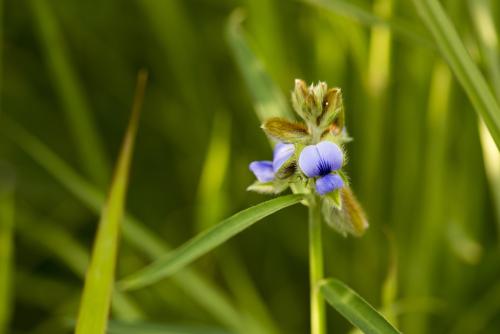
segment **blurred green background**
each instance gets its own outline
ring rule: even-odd
[[[465,93],[442,58],[435,43],[409,2],[392,0],[358,1],[199,0],[79,1],[47,0],[2,0],[0,152],[0,268],[12,261],[11,288],[3,275],[0,290],[0,329],[8,333],[68,333],[75,318],[89,253],[95,233],[100,198],[105,194],[131,107],[137,71],[144,67],[150,74],[128,192],[127,210],[163,245],[150,244],[133,231],[123,233],[117,275],[118,279],[146,264],[167,245],[174,247],[233,213],[267,198],[244,190],[254,180],[247,163],[272,156],[269,143],[259,126],[263,117],[278,110],[287,110],[295,77],[311,82],[323,81],[342,88],[349,133],[355,139],[348,146],[350,182],[370,220],[370,228],[362,239],[344,238],[329,229],[324,229],[326,275],[340,278],[390,318],[406,333],[500,333],[500,160],[498,150],[488,138]],[[173,325],[207,326],[233,333],[307,333],[309,329],[309,299],[306,208],[295,206],[266,219],[190,267],[197,273],[166,280],[149,288],[126,294],[127,299],[112,311],[114,333],[129,333],[123,322],[136,320]],[[500,98],[497,44],[483,44],[484,30],[491,43],[497,41],[500,7],[497,1],[442,1],[470,53]],[[329,333],[347,333],[352,327],[329,307]]]

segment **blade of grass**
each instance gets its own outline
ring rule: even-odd
[[[40,42],[58,94],[70,129],[75,141],[80,160],[87,174],[100,185],[104,185],[108,177],[109,167],[102,141],[98,133],[92,117],[91,109],[87,100],[75,69],[71,63],[62,33],[50,6],[46,0],[32,0],[29,1]]]
[[[104,195],[96,188],[87,182],[80,176],[76,172],[35,137],[30,134],[15,122],[11,120],[4,123],[4,133],[18,145],[45,170],[94,212],[98,213],[104,203]],[[240,316],[225,294],[216,286],[209,281],[204,279],[192,270],[186,270],[173,277],[173,281],[206,310],[222,323],[238,332],[241,328]],[[145,225],[133,217],[127,214],[124,220],[123,231],[125,239],[149,258],[153,260],[163,255],[170,250],[170,246],[144,227]]]
[[[85,271],[89,262],[89,257],[84,247],[63,229],[59,227],[61,224],[45,218],[40,219],[31,214],[29,208],[24,207],[19,213],[18,222],[16,226],[19,235],[29,240],[31,244],[41,246],[42,250],[48,251],[80,278],[85,279]],[[144,314],[139,309],[137,305],[123,293],[119,291],[113,291],[112,310],[120,320],[138,320],[144,318]]]
[[[87,182],[47,147],[37,139],[13,121],[3,122],[3,129],[2,133],[6,135],[24,150],[28,155],[74,195],[94,212],[99,213],[104,203],[104,195],[96,188]],[[186,270],[173,277],[174,282],[205,309],[222,323],[233,329],[237,330],[241,328],[240,316],[225,294],[217,287],[191,270]],[[152,260],[159,258],[170,250],[170,246],[158,238],[155,234],[144,227],[145,225],[127,213],[124,219],[123,231],[126,241],[145,254]]]
[[[230,155],[230,131],[231,127],[229,118],[226,112],[219,111],[215,114],[211,136],[197,191],[198,204],[196,226],[198,231],[204,230],[217,222],[222,218],[221,215],[227,206],[226,198],[222,188],[226,173],[229,165]]]
[[[132,109],[132,114],[123,142],[122,147],[115,170],[115,174],[110,189],[107,203],[103,209],[93,249],[89,267],[86,274],[84,289],[78,316],[75,333],[80,334],[92,334],[105,333],[113,288],[121,221],[124,211],[126,194],[135,138],[146,85],[147,75],[146,71],[140,71],[138,77],[137,88]]]
[[[492,7],[490,2],[485,0],[469,0],[468,3],[471,10],[472,21],[474,25],[478,38],[482,56],[487,72],[489,76],[491,85],[498,101],[500,101],[500,65],[498,45],[498,36],[492,14]],[[500,153],[483,122],[479,122],[481,143],[486,174],[493,194],[494,202],[494,207],[496,211],[497,231],[500,237]]]
[[[404,40],[410,41],[414,44],[418,44],[430,48],[434,48],[432,41],[422,32],[417,29],[417,28],[407,24],[405,20],[394,18],[387,18],[373,13],[357,4],[341,0],[301,0],[302,2],[322,8],[341,16],[352,19],[366,26],[383,26],[388,28],[396,34],[404,38]]]
[[[474,106],[477,113],[484,121],[498,148],[500,148],[500,108],[483,76],[471,58],[466,49],[453,25],[438,0],[413,0],[415,6],[422,20],[433,35],[436,42],[442,54],[446,60]]]
[[[427,137],[433,140],[427,143],[423,179],[427,181],[422,196],[424,200],[420,213],[418,227],[413,234],[412,244],[409,261],[412,265],[408,268],[406,292],[408,298],[415,298],[432,295],[435,273],[433,269],[436,262],[435,254],[440,253],[440,246],[444,244],[445,226],[443,222],[446,218],[445,206],[442,201],[446,196],[446,180],[447,176],[446,167],[447,151],[449,138],[448,131],[450,112],[450,100],[452,85],[452,75],[445,63],[441,61],[437,61],[433,72],[430,90],[427,120]],[[407,319],[407,330],[416,333],[426,332],[427,320],[427,314],[415,314]]]
[[[483,153],[484,165],[486,173],[493,195],[495,203],[494,207],[496,215],[498,239],[500,242],[500,153],[494,141],[486,127],[483,121],[479,125],[481,144]]]
[[[228,115],[221,111],[216,113],[214,118],[211,137],[198,187],[197,232],[200,232],[218,223],[224,217],[227,210],[227,192],[224,186],[226,171],[229,165],[231,125]],[[245,324],[249,333],[256,332],[264,334],[279,333],[277,327],[259,294],[237,253],[230,245],[226,245],[224,251],[216,254],[217,263],[230,288],[246,316]]]
[[[14,206],[13,181],[9,175],[0,175],[0,334],[9,333],[9,323],[13,307],[12,300],[12,274],[14,250],[14,214],[15,210]]]
[[[287,195],[267,201],[246,209],[237,213],[211,228],[196,236],[172,252],[165,255],[148,266],[129,276],[122,280],[119,284],[120,288],[128,290],[141,288],[154,283],[173,274],[204,254],[215,248],[260,220],[282,209],[297,203],[303,199],[303,195]]]
[[[365,199],[366,209],[370,216],[375,221],[381,219],[384,197],[371,195],[383,187],[383,178],[381,177],[386,169],[386,159],[380,159],[383,154],[385,137],[383,133],[387,133],[388,119],[390,107],[388,103],[388,96],[389,80],[391,76],[392,40],[392,33],[387,27],[373,26],[370,31],[369,54],[365,81],[368,98],[365,106],[363,135],[360,139],[362,143],[364,160],[372,162],[371,168],[363,168],[359,173],[360,197]],[[378,0],[373,3],[374,11],[384,17],[388,18],[392,16],[393,7],[392,0]]]
[[[245,10],[248,15],[247,30],[252,37],[258,47],[260,58],[267,67],[269,75],[274,78],[274,82],[279,86],[287,88],[290,84],[290,73],[297,73],[297,70],[286,53],[290,51],[284,47],[289,47],[286,37],[294,34],[290,28],[286,26],[286,16],[280,15],[285,8],[280,1],[272,0],[247,0],[242,2]],[[285,26],[286,34],[282,31]]]
[[[379,313],[354,291],[341,282],[335,279],[328,279],[319,284],[319,288],[327,302],[332,306],[343,316],[355,326],[362,330],[366,334],[396,334],[401,333],[396,329]]]
[[[490,80],[491,86],[498,101],[500,101],[500,62],[498,52],[498,36],[493,17],[492,12],[491,4],[489,0],[468,0],[468,4],[471,11],[472,19],[481,50],[482,57]]]
[[[163,48],[169,64],[169,67],[173,74],[175,83],[179,86],[184,101],[193,111],[204,107],[203,103],[206,103],[217,96],[217,94],[209,94],[210,87],[217,87],[208,85],[203,87],[199,86],[200,82],[207,78],[206,69],[198,59],[199,51],[197,38],[198,34],[193,28],[189,17],[186,11],[184,2],[175,0],[167,1],[146,0],[137,2],[147,17]],[[197,92],[198,98],[193,98],[193,92]],[[191,78],[200,78],[200,80],[194,80]]]
[[[109,334],[230,334],[222,329],[211,328],[213,327],[187,325],[175,325],[163,324],[141,323],[123,323],[114,321],[110,321],[107,332]]]
[[[396,241],[394,236],[392,232],[386,229],[386,234],[388,241],[389,250],[388,251],[388,257],[389,257],[387,274],[382,286],[381,293],[382,291],[382,312],[390,323],[395,324],[393,325],[398,326],[398,320],[397,315],[395,311],[395,307],[398,290],[398,267],[397,256]]]
[[[251,93],[254,103],[254,107],[258,117],[261,122],[272,117],[277,117],[294,118],[290,110],[287,101],[278,87],[276,87],[272,80],[265,70],[263,65],[251,50],[241,28],[241,24],[244,19],[243,11],[238,9],[231,14],[226,27],[226,37],[231,48],[233,55],[242,74],[247,87]]]

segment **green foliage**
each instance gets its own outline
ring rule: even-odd
[[[109,162],[115,160],[127,119],[136,69],[148,68],[151,78],[136,150],[117,262],[117,277],[124,277],[169,254],[190,237],[262,199],[262,195],[244,191],[253,181],[247,162],[272,155],[259,126],[268,118],[279,117],[294,121],[289,97],[296,78],[342,88],[348,137],[346,178],[363,206],[371,226],[361,239],[342,238],[323,225],[324,277],[334,276],[351,286],[403,333],[499,333],[500,154],[494,139],[500,97],[498,43],[500,4],[494,0],[433,1],[369,0],[308,0],[164,1],[158,0],[93,2],[49,0],[1,1],[0,91],[0,165],[8,164],[16,175],[15,200],[7,200],[0,211],[14,213],[14,223],[0,233],[2,238],[0,256],[0,287],[5,288],[7,272],[12,278],[8,295],[0,291],[0,320],[0,327],[8,325],[7,333],[64,334],[74,325],[96,227],[96,218],[105,206],[106,190],[110,175]],[[110,330],[123,331],[191,330],[249,334],[310,333],[306,208],[296,205],[266,218],[267,223],[238,235],[237,241],[225,244],[150,288],[127,292],[115,290],[111,301]],[[326,307],[328,333],[348,333],[352,325],[333,309]],[[283,191],[265,184],[255,184],[259,191]]]
[[[147,73],[143,71],[139,73],[136,94],[133,105],[131,118],[123,142],[116,166],[113,181],[110,187],[107,201],[102,211],[88,269],[86,275],[82,298],[78,315],[75,333],[80,334],[89,334],[106,333],[109,309],[113,292],[115,271],[120,237],[121,223],[125,208],[125,202],[133,150],[147,78]]]
[[[265,217],[291,205],[301,202],[303,195],[287,195],[261,203],[237,213],[193,238],[172,252],[165,255],[147,267],[129,276],[121,281],[120,288],[128,290],[141,288],[154,283],[175,273],[191,262],[248,228]]]
[[[355,326],[362,330],[366,334],[396,334],[400,332],[393,327],[388,321],[361,297],[342,282],[334,279],[329,279],[320,283],[319,289],[327,301],[332,306]]]
[[[108,164],[104,154],[104,149],[92,118],[90,107],[74,69],[68,57],[64,39],[50,5],[47,0],[29,0],[39,36],[40,41],[43,47],[47,63],[51,71],[58,94],[64,108],[68,124],[74,137],[81,161],[94,181],[103,184],[108,176]]]
[[[241,25],[244,18],[244,13],[240,10],[236,10],[231,15],[228,21],[226,29],[226,34],[228,42],[232,49],[233,53],[247,86],[251,92],[254,102],[254,107],[258,117],[262,121],[272,117],[286,117],[292,115],[285,98],[273,82],[261,61],[257,58],[250,48],[242,30]]]
[[[478,114],[484,121],[499,150],[500,148],[500,108],[497,101],[491,91],[483,76],[471,58],[453,25],[440,3],[436,0],[413,0],[423,21],[434,36],[436,43],[473,104]]]

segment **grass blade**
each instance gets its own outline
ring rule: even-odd
[[[105,333],[113,288],[121,220],[123,216],[128,179],[134,144],[147,77],[146,72],[139,72],[136,95],[134,99],[131,118],[122,146],[113,181],[111,186],[107,203],[103,209],[89,267],[86,276],[84,289],[76,327],[76,334],[92,334]]]
[[[18,145],[33,159],[62,185],[94,212],[99,213],[104,203],[104,194],[85,180],[45,145],[12,120],[5,122],[7,120],[4,116],[4,124],[2,133],[6,135]],[[225,294],[217,287],[191,270],[186,270],[174,277],[173,281],[206,310],[221,322],[234,329],[241,328],[240,316]],[[170,246],[147,229],[144,224],[127,213],[124,219],[123,230],[124,238],[132,245],[153,260],[157,259],[170,250]]]
[[[498,148],[500,148],[500,108],[496,100],[483,76],[471,58],[466,49],[453,25],[440,4],[437,0],[414,0],[414,3],[421,18],[433,35],[438,46],[442,54],[446,60],[474,106],[479,116],[482,117]]]
[[[401,333],[396,329],[379,313],[354,291],[341,282],[335,279],[329,279],[320,283],[320,290],[327,302],[331,305],[341,314],[355,326],[362,330],[365,334],[396,334]]]
[[[226,216],[228,208],[228,197],[225,185],[230,154],[231,122],[226,112],[220,111],[215,114],[212,128],[212,132],[198,187],[198,204],[196,225],[198,233],[215,225]],[[225,250],[215,255],[218,266],[237,302],[245,314],[249,314],[245,318],[244,326],[251,332],[257,332],[263,334],[274,334],[279,332],[266,306],[245,267],[244,262],[238,256],[233,247],[226,245]]]
[[[70,269],[74,274],[83,279],[85,278],[85,271],[89,261],[89,257],[85,248],[81,245],[68,233],[64,229],[60,228],[61,224],[44,218],[40,219],[29,213],[29,208],[22,207],[19,211],[16,227],[17,233],[22,237],[26,238],[33,245],[39,245],[42,249],[47,251]],[[144,318],[143,314],[135,304],[126,295],[119,291],[114,291],[112,299],[112,309],[113,313],[118,319],[130,321]]]
[[[272,117],[278,117],[293,118],[293,115],[284,96],[264,69],[264,66],[254,54],[248,44],[242,31],[241,26],[244,16],[242,10],[236,10],[231,15],[226,27],[226,37],[241,73],[254,101],[254,106],[259,120],[262,121]]]
[[[107,333],[110,334],[229,334],[228,332],[218,329],[204,326],[182,325],[153,324],[151,323],[123,323],[114,321],[110,321]]]
[[[8,333],[11,311],[14,307],[11,303],[13,255],[14,245],[14,202],[12,181],[7,174],[5,181],[4,175],[0,175],[0,206],[0,334]]]
[[[364,25],[371,26],[384,26],[390,28],[393,33],[398,34],[406,40],[410,40],[414,43],[420,44],[430,48],[434,47],[433,43],[421,32],[415,27],[409,25],[403,20],[399,20],[395,18],[387,18],[374,14],[368,10],[356,4],[342,0],[301,0],[304,2],[327,10],[338,15],[353,19]]]
[[[175,250],[165,255],[150,265],[122,280],[119,286],[123,289],[137,289],[154,283],[171,275],[209,251],[213,249],[260,220],[282,209],[302,201],[302,195],[287,195],[264,202],[244,210],[237,213],[213,227],[198,235]]]
[[[34,0],[30,2],[40,41],[50,70],[69,125],[75,141],[80,158],[85,170],[92,179],[100,185],[104,185],[108,177],[109,167],[104,148],[91,116],[91,109],[79,81],[75,70],[71,63],[62,34],[50,6],[46,0]]]

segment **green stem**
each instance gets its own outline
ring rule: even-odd
[[[321,229],[322,225],[321,208],[319,204],[319,198],[316,196],[311,196],[309,200],[309,257],[310,279],[310,295],[311,329],[311,334],[326,334],[326,329],[325,306],[324,300],[318,288],[318,282],[323,279],[323,262],[322,239]]]

